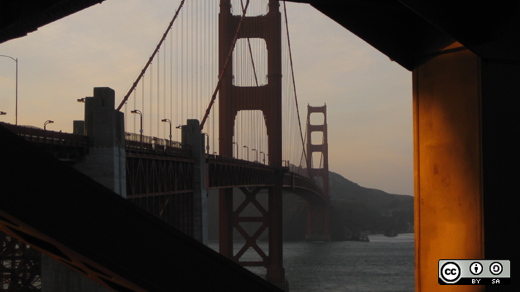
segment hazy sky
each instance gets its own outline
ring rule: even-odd
[[[364,187],[380,189],[390,193],[413,195],[412,77],[411,73],[318,11],[306,4],[287,3],[296,82],[301,115],[305,122],[307,103],[316,106],[327,105],[329,140],[329,168]],[[24,37],[0,44],[0,55],[8,55],[19,59],[19,87],[18,124],[42,127],[47,119],[56,121],[48,129],[72,132],[72,121],[83,119],[83,105],[75,101],[79,98],[92,95],[93,87],[110,87],[116,90],[116,104],[130,87],[153,50],[178,6],[179,1],[165,0],[109,0],[40,28]],[[15,123],[15,61],[0,56],[0,110],[9,114],[0,117],[0,121]]]

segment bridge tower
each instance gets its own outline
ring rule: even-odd
[[[307,240],[322,241],[330,241],[330,236],[328,227],[329,211],[329,202],[330,198],[329,191],[329,177],[328,154],[327,122],[326,115],[326,105],[319,107],[315,107],[308,105],[307,120],[307,159],[311,177],[317,180],[319,185],[321,183],[324,190],[325,204],[323,205],[319,205],[307,203],[308,217],[308,225],[306,237]],[[310,117],[312,113],[323,113],[323,125],[313,125],[310,121]],[[323,136],[321,144],[313,144],[311,132],[322,132]],[[313,153],[322,153],[322,164],[317,166],[313,165]]]
[[[234,86],[233,81],[233,74],[232,69],[227,69],[223,77],[219,93],[219,146],[220,156],[233,157],[233,140],[235,121],[238,112],[244,110],[258,110],[262,111],[266,125],[268,140],[268,161],[270,166],[277,168],[275,179],[275,187],[268,187],[268,208],[267,212],[262,211],[262,217],[240,217],[238,212],[233,211],[233,189],[220,189],[219,194],[219,248],[220,253],[244,266],[264,266],[267,270],[267,280],[282,287],[285,282],[285,274],[283,266],[282,249],[282,181],[283,177],[282,166],[282,111],[281,36],[281,16],[278,0],[269,0],[269,12],[265,15],[244,18],[237,39],[244,38],[260,38],[265,40],[267,51],[268,79],[267,84],[260,86]],[[240,231],[239,222],[262,222],[262,228],[268,228],[269,240],[269,249],[268,256],[261,252],[256,244],[256,238],[262,233],[251,236],[242,233],[246,238],[246,248],[251,247],[257,251],[263,260],[258,262],[240,262],[240,256],[244,253],[233,254],[233,227]],[[239,25],[241,16],[232,15],[230,0],[220,0],[219,27],[219,71],[222,71]],[[246,194],[246,201],[258,205],[255,197],[259,190],[259,187],[251,192],[244,188],[240,188]],[[233,68],[232,58],[227,68]]]

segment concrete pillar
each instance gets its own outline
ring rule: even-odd
[[[481,93],[482,79],[480,58],[459,44],[440,53],[413,71],[414,144],[415,201],[416,287],[417,292],[450,291],[483,291],[484,286],[442,286],[438,284],[438,260],[443,259],[484,259],[484,217],[482,141],[482,97]]]
[[[207,216],[207,200],[206,177],[206,166],[205,143],[204,134],[200,133],[199,120],[192,119],[187,121],[187,125],[182,125],[182,145],[190,145],[194,160],[193,175],[193,237],[206,245],[208,244]]]
[[[94,97],[87,97],[85,101],[85,121],[74,121],[74,134],[86,134],[89,138],[89,152],[85,159],[74,165],[76,169],[122,196],[126,198],[126,155],[125,151],[124,114],[114,109],[115,103],[114,91],[109,88],[94,88]],[[105,292],[110,291],[97,283],[43,254],[42,255],[41,270],[42,292]]]
[[[115,110],[115,95],[114,90],[107,88],[94,88],[94,97],[89,97],[85,98],[85,134],[89,139],[89,153],[85,160],[80,162],[75,165],[76,169],[110,189],[122,196],[126,199],[126,163],[125,144],[124,121],[124,113]]]

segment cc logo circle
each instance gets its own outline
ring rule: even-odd
[[[454,262],[446,262],[441,268],[441,277],[444,282],[450,284],[456,283],[459,279],[461,275],[461,270],[459,266]]]

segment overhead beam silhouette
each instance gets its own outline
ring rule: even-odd
[[[115,291],[171,291],[181,287],[186,291],[212,291],[217,287],[225,291],[282,291],[276,287],[131,203],[103,186],[70,167],[0,126],[0,152],[2,156],[0,167],[0,176],[2,180],[0,196],[0,230],[5,232],[35,247],[39,250],[93,280]]]

